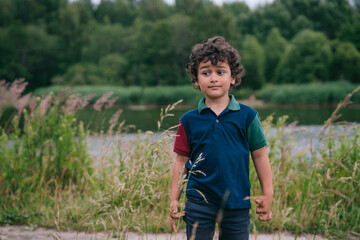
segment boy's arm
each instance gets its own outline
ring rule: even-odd
[[[181,180],[182,182],[183,177],[187,172],[188,171],[185,167],[185,163],[188,161],[189,157],[184,156],[177,154],[173,168],[173,174],[171,187],[170,204],[170,226],[172,230],[176,233],[177,232],[176,227],[175,220],[180,218],[184,216],[185,212],[179,213],[179,200],[181,195],[182,189],[182,185]]]
[[[268,152],[265,146],[250,153],[252,157],[257,173],[262,189],[262,194],[263,194],[261,198],[255,201],[258,206],[255,213],[259,214],[259,220],[266,221],[271,220],[272,217],[271,206],[273,195],[272,177],[271,166],[269,161]]]

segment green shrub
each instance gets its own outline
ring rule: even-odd
[[[290,84],[276,85],[268,86],[262,89],[257,93],[258,97],[266,102],[270,103],[281,104],[333,104],[337,103],[343,99],[350,92],[356,88],[356,85],[350,83],[346,81],[335,81],[337,82],[325,83],[295,84]],[[360,93],[356,93],[351,100],[354,102],[360,102]]]
[[[49,86],[51,87],[41,88],[35,90],[34,95],[39,96],[46,95],[52,92],[57,93],[60,91],[71,91],[72,94],[79,94],[83,96],[91,94],[97,94],[91,101],[93,103],[98,99],[104,94],[109,92],[113,92],[112,97],[117,97],[116,104],[122,104],[120,105],[131,104],[160,104],[160,105],[172,103],[182,99],[185,104],[194,104],[196,105],[202,96],[202,94],[194,89],[190,86],[164,86],[148,87],[144,88],[135,86],[133,87],[105,86],[78,86],[71,88],[65,88],[62,86]]]

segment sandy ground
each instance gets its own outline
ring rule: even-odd
[[[61,240],[59,239],[68,240],[92,240],[117,239],[112,237],[112,236],[103,232],[95,234],[90,234],[83,232],[77,232],[73,231],[65,232],[58,233],[55,229],[49,229],[41,228],[31,229],[25,226],[0,226],[0,240],[48,240],[52,239]],[[158,234],[149,234],[139,235],[138,233],[130,232],[127,233],[125,238],[120,239],[137,240],[184,240],[186,239],[184,231],[181,231],[177,234],[168,234],[164,233]],[[294,235],[287,233],[281,233],[265,234],[261,233],[256,236],[253,234],[249,235],[251,240],[255,239],[260,240],[286,240],[295,239]],[[315,236],[308,234],[296,237],[299,240],[308,240],[313,239],[320,240],[324,240],[326,239],[319,236]]]

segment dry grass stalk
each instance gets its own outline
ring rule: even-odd
[[[355,89],[344,98],[344,100],[339,103],[338,103],[336,108],[332,113],[330,117],[326,122],[324,127],[323,128],[321,133],[320,134],[320,140],[322,140],[324,136],[326,129],[334,123],[340,116],[342,115],[338,114],[341,109],[351,104],[350,98],[357,92],[360,91],[360,86],[359,86]]]
[[[97,100],[93,106],[93,107],[96,111],[100,112],[103,106],[107,103],[108,103],[109,99],[113,93],[114,92],[108,92],[106,93],[105,93]]]
[[[25,89],[28,83],[24,81],[26,80],[24,79],[16,79],[15,81],[10,84],[4,80],[0,80],[0,114],[1,112],[3,107],[7,104],[12,104],[17,103],[18,100]]]

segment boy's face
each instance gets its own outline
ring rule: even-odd
[[[204,93],[206,98],[217,99],[228,95],[231,84],[235,84],[235,78],[231,76],[231,70],[227,62],[220,62],[219,61],[217,65],[213,65],[210,61],[204,61],[199,64],[198,69],[197,78],[198,80],[195,84],[195,86],[199,87],[202,92]]]

